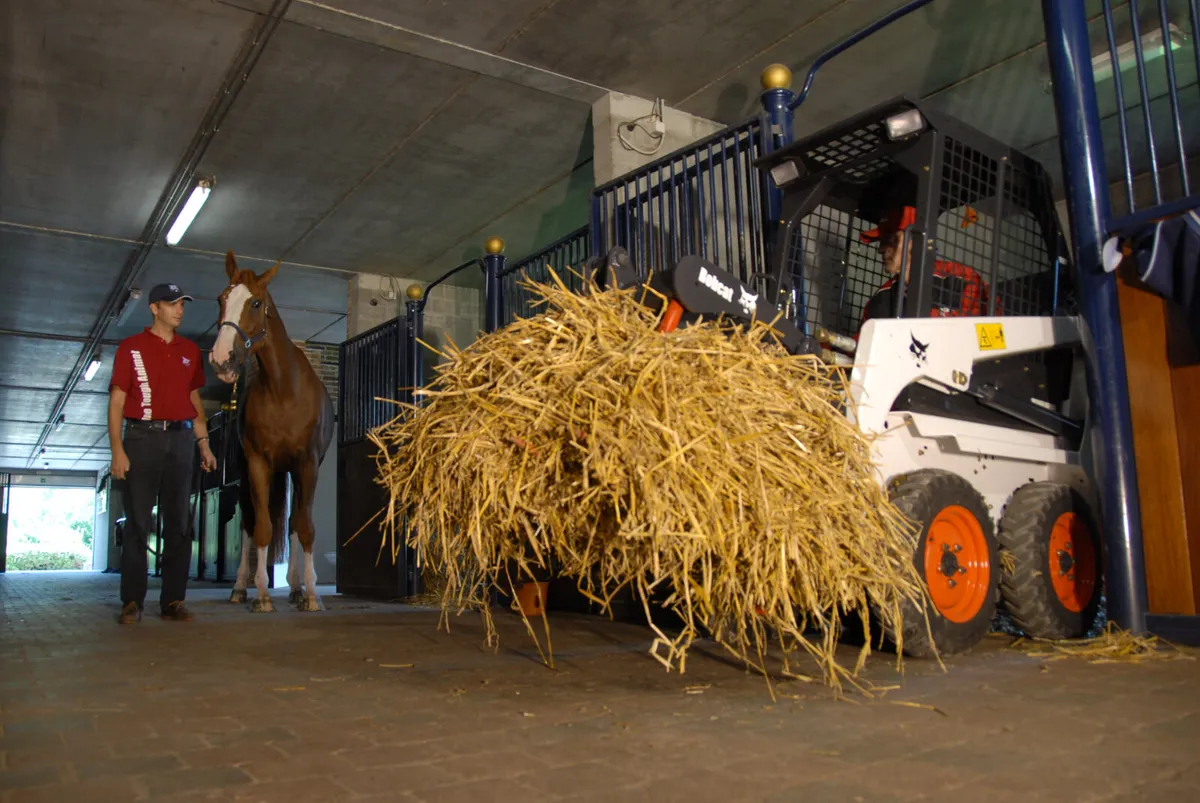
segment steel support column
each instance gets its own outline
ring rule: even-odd
[[[1099,492],[1105,544],[1108,617],[1123,628],[1139,633],[1145,631],[1147,602],[1139,500],[1135,465],[1125,359],[1115,277],[1102,270],[1101,251],[1110,217],[1108,187],[1098,113],[1084,0],[1042,0],[1044,19],[1082,311],[1084,334],[1089,353],[1089,395],[1091,400],[1094,465]]]

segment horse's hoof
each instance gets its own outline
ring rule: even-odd
[[[233,589],[229,600],[231,603],[242,604],[246,603],[248,598],[247,591],[244,589]]]
[[[260,598],[255,598],[252,604],[251,611],[257,613],[262,613],[275,612],[275,609],[269,597],[262,597]]]
[[[319,597],[302,597],[297,608],[303,612],[312,612],[321,611],[323,608]]]
[[[289,595],[288,600],[289,604],[296,605],[304,598],[304,594],[302,590],[292,590]]]

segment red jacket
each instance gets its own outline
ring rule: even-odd
[[[989,300],[987,284],[974,269],[956,262],[938,259],[935,263],[933,274],[934,278],[933,304],[930,310],[930,317],[964,317],[986,315]],[[860,325],[870,318],[891,317],[890,303],[896,277],[892,275],[887,280],[865,305]],[[1002,306],[998,298],[996,315],[1002,314]]]

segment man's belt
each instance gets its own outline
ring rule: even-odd
[[[126,418],[126,425],[131,427],[167,431],[185,430],[193,428],[193,420],[144,420],[140,419]]]

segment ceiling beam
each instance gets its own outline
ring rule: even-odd
[[[0,232],[5,232],[82,241],[96,241],[140,247],[150,246],[152,244],[139,239],[121,238],[75,230],[32,225],[0,219]],[[287,268],[291,267],[339,274],[349,276],[355,275],[357,271],[332,266],[283,260],[280,267]],[[194,256],[219,260],[223,264],[225,253],[177,245],[172,247],[173,252]],[[261,263],[269,266],[280,260],[272,258],[249,255],[238,255],[238,262]]]
[[[104,332],[124,304],[152,249],[159,243],[170,223],[172,214],[192,191],[196,169],[229,111],[232,107],[283,17],[291,6],[293,0],[275,0],[268,12],[260,16],[258,24],[231,63],[184,155],[171,176],[145,226],[138,245],[127,260],[110,292],[102,311],[93,325],[90,335],[28,459],[31,466],[52,430],[100,343]]]
[[[8,423],[21,424],[36,424],[40,425],[45,423],[39,420],[30,420],[18,419],[0,418],[0,424]],[[107,423],[77,422],[66,421],[65,423],[78,427],[107,427]],[[87,448],[94,448],[94,443],[93,446]]]
[[[59,393],[61,389],[22,385],[6,384],[0,383],[0,390],[25,391],[30,391],[48,393]],[[87,395],[108,395],[107,390],[92,390],[84,388],[85,389],[76,389],[74,392]]]
[[[80,336],[74,336],[31,331],[0,328],[0,336],[9,336],[13,337],[64,342],[89,343],[91,338]],[[98,345],[113,346],[119,345],[119,341],[109,340],[101,340]]]
[[[295,0],[287,16],[287,21],[438,63],[451,66],[479,75],[504,81],[590,106],[594,102],[608,93],[609,89],[583,80],[527,64],[495,53],[482,50],[312,0]]]

